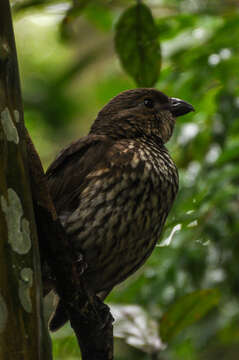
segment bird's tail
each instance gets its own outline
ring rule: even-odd
[[[57,295],[58,301],[55,311],[50,318],[49,323],[49,329],[53,332],[54,332],[61,328],[69,319],[67,311],[66,311],[62,301]],[[102,301],[105,299],[112,289],[108,289],[97,294],[98,298]]]
[[[58,304],[57,304],[55,312],[54,312],[49,321],[49,328],[52,332],[56,331],[60,328],[69,320],[67,312],[64,307],[63,304],[62,300],[59,298]]]

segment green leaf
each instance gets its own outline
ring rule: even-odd
[[[159,45],[157,28],[149,8],[142,4],[138,4],[127,9],[121,16],[116,26],[115,43],[115,47],[123,67],[127,73],[133,77],[138,86],[152,87],[158,79],[160,70],[161,58],[160,45]]]
[[[77,360],[81,359],[80,353],[80,349],[75,336],[69,324],[67,324],[67,325],[63,327],[58,331],[54,333],[51,334],[52,338],[53,356],[54,360]]]
[[[220,296],[218,289],[207,289],[205,290],[199,290],[182,297],[175,303],[171,307],[163,316],[160,325],[160,336],[164,342],[168,342],[176,335],[184,329],[189,326],[201,319],[212,308],[218,304]]]

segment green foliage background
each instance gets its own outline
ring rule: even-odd
[[[114,333],[122,339],[116,341],[115,359],[154,359],[177,360],[237,359],[239,351],[239,308],[238,304],[239,282],[239,124],[239,6],[237,1],[229,0],[145,0],[143,5],[140,1],[60,0],[16,0],[12,2],[15,17],[15,30],[21,74],[26,124],[46,168],[58,151],[65,145],[81,136],[86,134],[98,111],[111,97],[126,89],[138,87],[133,78],[141,85],[153,85],[170,96],[179,97],[193,104],[197,112],[179,119],[174,134],[168,146],[180,172],[180,191],[161,240],[143,269],[115,290],[108,298],[117,320]],[[53,335],[54,353],[55,359],[79,359],[79,351],[69,326]],[[147,13],[145,17],[137,18],[136,6],[142,6]],[[134,27],[135,22],[141,39],[135,38]],[[117,52],[114,47],[115,39]]]

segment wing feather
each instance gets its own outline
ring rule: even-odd
[[[84,179],[85,179],[89,172],[98,167],[104,157],[104,153],[110,145],[109,139],[104,136],[97,135],[99,136],[87,136],[82,138],[74,143],[70,144],[68,147],[61,151],[57,157],[50,166],[47,171],[46,174],[51,195],[59,215],[61,211],[70,211],[74,209],[74,197],[83,190]]]

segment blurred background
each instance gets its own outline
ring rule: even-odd
[[[144,0],[144,12],[151,11],[153,17],[139,25],[144,34],[149,34],[147,26],[153,26],[155,51],[145,60],[151,64],[140,69],[143,79],[139,80],[130,68],[120,42],[127,31],[124,21],[131,16],[128,7],[143,6],[141,1],[105,0],[11,0],[12,5],[25,111],[25,121],[45,168],[50,164],[59,150],[72,141],[86,134],[100,109],[110,99],[121,91],[143,84],[154,86],[168,95],[181,98],[194,105],[196,112],[179,119],[173,136],[167,146],[180,172],[180,191],[167,222],[164,233],[152,255],[144,267],[127,281],[116,288],[106,301],[111,305],[116,322],[115,327],[115,359],[205,360],[210,359],[231,360],[238,359],[239,347],[239,113],[239,2],[235,0]],[[53,335],[54,360],[79,360],[79,350],[69,325]],[[150,67],[155,76],[147,81]]]

